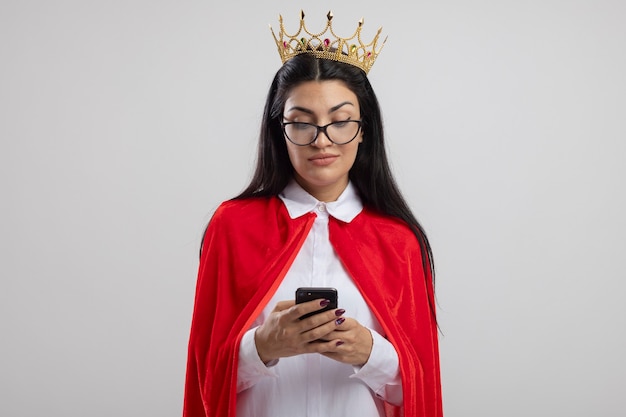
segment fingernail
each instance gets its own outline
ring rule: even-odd
[[[338,341],[336,344],[336,346],[340,346],[341,345],[345,343],[342,341]]]
[[[344,309],[339,309],[335,311],[335,315],[337,316],[341,316],[342,315],[346,312],[345,311]]]
[[[330,304],[330,300],[325,299],[320,302],[320,306],[323,307],[325,307]]]
[[[345,320],[345,318],[343,317],[339,317],[341,318],[336,319],[335,323],[337,324],[335,325],[341,325]]]

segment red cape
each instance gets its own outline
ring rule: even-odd
[[[311,213],[291,220],[282,201],[274,197],[224,202],[216,211],[209,225],[204,239],[198,277],[189,346],[183,416],[188,417],[235,417],[238,349],[242,337],[277,289],[300,249],[314,222],[315,214]],[[428,417],[442,417],[442,412],[437,328],[429,308],[428,297],[434,300],[429,272],[426,284],[418,241],[408,226],[399,220],[364,209],[352,222],[346,223],[329,217],[329,236],[333,247],[398,353],[402,377],[404,407],[387,406],[387,416]]]

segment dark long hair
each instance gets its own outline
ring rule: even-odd
[[[361,113],[363,140],[359,147],[355,161],[349,173],[349,178],[358,191],[364,205],[370,209],[401,219],[410,227],[416,237],[422,253],[422,264],[428,286],[432,285],[434,295],[434,264],[431,247],[424,230],[413,214],[401,193],[392,175],[386,154],[381,111],[375,94],[364,71],[352,65],[325,59],[320,59],[305,53],[293,57],[282,66],[275,75],[268,94],[264,110],[258,147],[256,167],[250,183],[245,190],[233,199],[276,196],[282,191],[293,176],[294,171],[288,155],[286,143],[280,125],[286,100],[294,87],[307,81],[340,80],[357,96]],[[434,301],[429,294],[429,303],[432,314],[435,315]],[[429,284],[429,275],[433,282]]]

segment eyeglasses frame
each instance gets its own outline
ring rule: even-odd
[[[353,141],[358,135],[362,128],[362,120],[343,120],[329,123],[323,126],[320,126],[312,123],[304,122],[286,122],[282,121],[280,122],[283,133],[286,138],[292,143],[297,146],[307,146],[315,142],[319,136],[320,132],[323,132],[330,142],[337,145],[345,145]],[[345,123],[347,122],[354,122],[358,123],[358,128],[353,138],[346,142],[338,143],[331,139],[327,132],[327,128],[334,124]],[[311,126],[316,128],[316,133],[311,141],[305,144],[296,143],[287,135],[286,130],[286,126],[294,124],[302,124]]]

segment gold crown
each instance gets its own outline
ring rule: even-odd
[[[378,40],[383,27],[379,28],[373,40],[369,44],[364,44],[361,39],[361,32],[364,21],[362,18],[358,23],[358,27],[352,36],[348,38],[341,38],[334,33],[332,26],[333,13],[329,11],[327,15],[327,24],[323,31],[318,33],[312,33],[306,27],[304,20],[305,13],[301,10],[300,26],[297,33],[291,35],[287,34],[284,27],[282,15],[279,15],[280,30],[278,38],[270,26],[283,64],[294,56],[304,53],[310,53],[317,57],[347,63],[358,67],[368,73],[386,42],[387,38],[377,47]],[[328,31],[333,36],[327,36]]]

